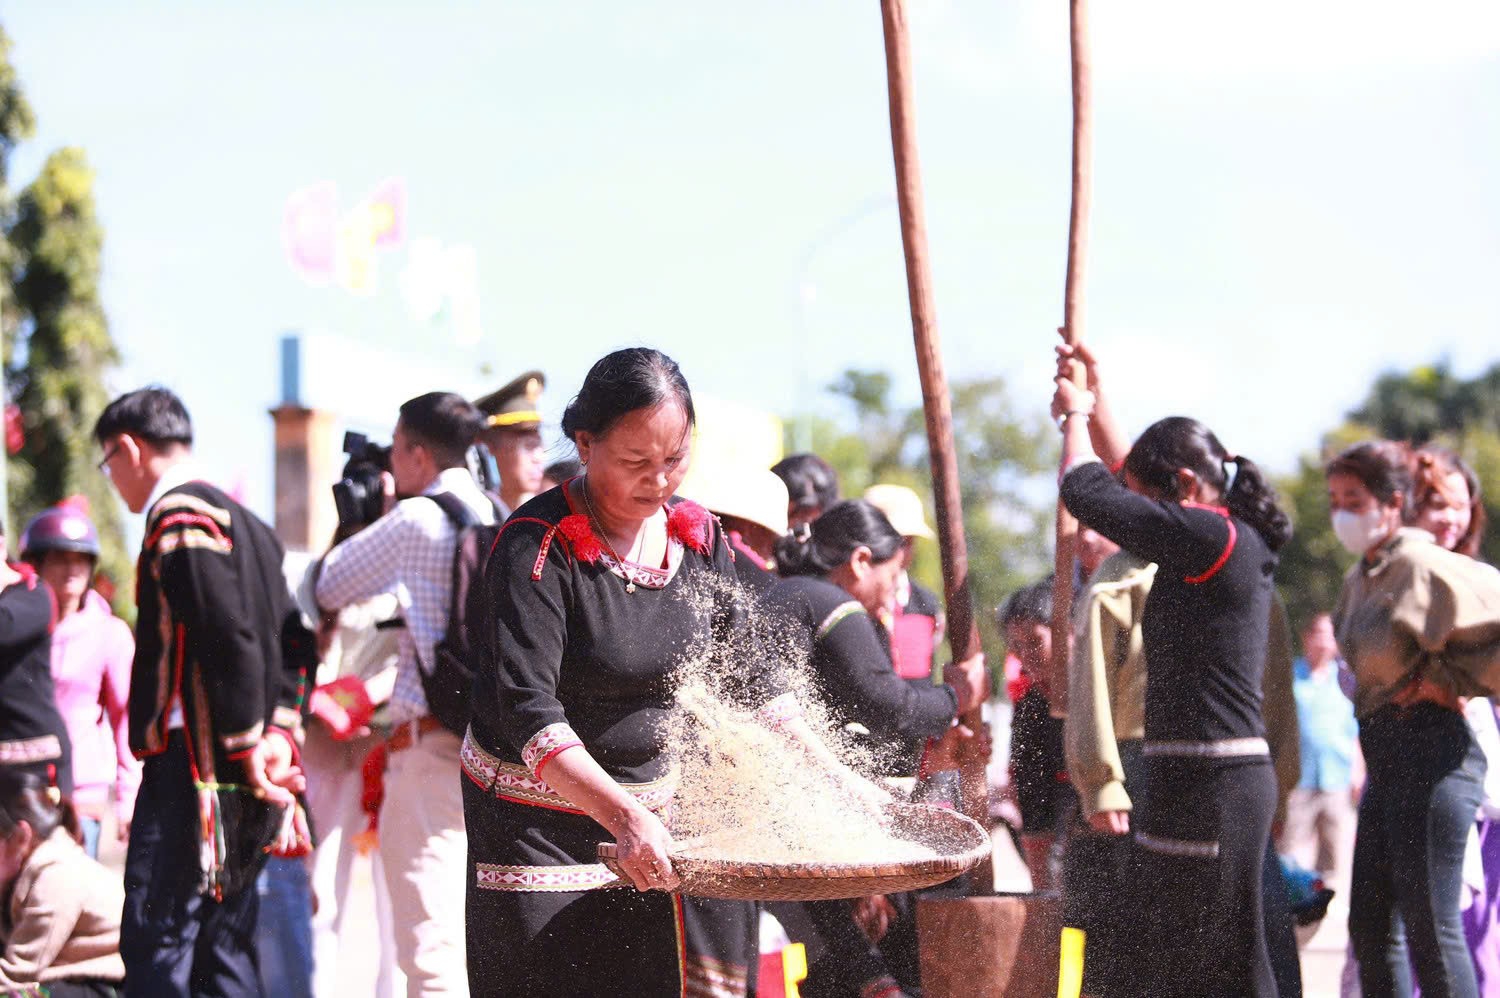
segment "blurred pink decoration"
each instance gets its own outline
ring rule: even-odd
[[[285,207],[282,231],[284,247],[289,263],[302,278],[315,285],[328,284],[335,274],[338,221],[337,214],[337,188],[333,182],[321,182],[298,190],[289,197]]]
[[[373,246],[382,249],[390,249],[399,246],[405,240],[407,193],[404,178],[394,177],[379,182],[365,201],[370,215],[370,224]]]
[[[369,195],[340,216],[337,188],[333,182],[321,182],[295,191],[287,201],[283,224],[283,240],[289,262],[302,278],[317,286],[335,282],[350,293],[367,296],[376,293],[379,266],[376,257],[377,250],[392,250],[402,245],[406,237],[407,190],[404,178],[392,177],[377,183]]]

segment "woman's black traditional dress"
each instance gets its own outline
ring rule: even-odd
[[[611,836],[547,785],[546,766],[561,750],[581,744],[614,780],[665,820],[674,789],[659,731],[673,703],[673,668],[740,624],[737,602],[723,591],[736,572],[720,528],[703,508],[680,500],[669,505],[667,565],[656,567],[617,563],[563,485],[527,502],[507,521],[496,542],[485,575],[493,615],[478,628],[477,645],[489,664],[476,675],[474,717],[461,753],[471,874],[466,903],[468,968],[473,995],[680,995],[702,974],[686,960],[682,901],[673,895],[624,886],[597,861],[596,846]],[[789,710],[788,697],[767,706]]]
[[[23,578],[0,591],[0,766],[31,772],[69,798],[73,792],[70,739],[57,705],[51,667],[51,635],[57,619],[57,606],[53,593],[28,564],[12,566]]]
[[[887,775],[912,776],[928,739],[942,736],[957,713],[957,694],[950,685],[934,685],[930,679],[903,680],[896,674],[887,633],[844,589],[823,579],[803,576],[777,582],[762,598],[762,606],[804,639],[812,671],[836,723],[862,725],[881,748]],[[879,945],[872,944],[853,921],[851,901],[808,902],[804,907],[828,950],[811,968],[802,993],[810,998],[881,992],[899,986],[909,992],[919,987],[914,894],[888,896],[898,915]]]
[[[1261,712],[1275,556],[1254,528],[1221,507],[1153,500],[1126,489],[1100,461],[1089,461],[1070,470],[1061,483],[1061,499],[1079,522],[1159,567],[1141,619],[1148,668],[1145,707],[1146,795],[1132,828],[1142,865],[1136,984],[1154,998],[1220,998],[1276,995],[1264,930],[1261,876],[1277,799]]]

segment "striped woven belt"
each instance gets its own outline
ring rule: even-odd
[[[1145,741],[1142,751],[1145,756],[1203,758],[1269,757],[1269,745],[1265,738],[1259,737],[1204,741]]]
[[[62,753],[61,740],[55,733],[26,739],[6,741],[0,741],[0,764],[22,764],[60,759]]]
[[[1136,843],[1142,848],[1161,854],[1184,858],[1213,859],[1218,857],[1220,850],[1220,843],[1216,840],[1186,840],[1137,832],[1135,836]]]
[[[461,762],[464,773],[482,789],[493,792],[499,798],[576,814],[586,813],[576,807],[542,779],[534,775],[522,765],[505,761],[488,752],[475,741],[471,730],[466,733],[461,750]],[[676,786],[676,773],[669,773],[655,781],[639,784],[619,784],[649,810],[661,814],[669,808]]]

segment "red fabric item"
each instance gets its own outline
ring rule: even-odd
[[[356,676],[343,676],[314,690],[308,700],[308,711],[327,725],[335,740],[346,741],[355,736],[369,723],[375,708],[362,681]]]
[[[362,794],[361,803],[368,820],[367,829],[372,832],[376,830],[378,823],[378,818],[384,795],[383,775],[386,763],[387,751],[385,743],[378,743],[367,755],[362,765]]]
[[[13,456],[19,453],[25,442],[25,437],[21,413],[18,405],[13,403],[5,406],[4,413],[5,435],[5,443],[8,454]]]
[[[711,524],[714,518],[704,507],[689,501],[681,501],[672,507],[668,515],[667,530],[670,537],[703,554],[710,553]],[[605,551],[605,546],[595,532],[587,515],[582,513],[573,513],[563,518],[557,525],[559,531],[567,541],[575,557],[584,562],[591,563],[598,561]]]
[[[685,545],[703,554],[709,554],[711,550],[710,545],[712,515],[708,510],[694,502],[683,500],[670,509],[668,516],[668,534]]]
[[[603,545],[595,534],[586,514],[574,513],[563,518],[558,524],[558,530],[568,542],[573,555],[582,562],[592,563],[598,561],[603,553]]]
[[[1033,685],[1033,681],[1028,673],[1021,672],[1007,682],[1007,691],[1010,701],[1014,704],[1028,693]]]
[[[937,626],[936,619],[925,614],[906,613],[898,609],[892,631],[892,649],[897,674],[903,679],[922,679],[931,676]]]

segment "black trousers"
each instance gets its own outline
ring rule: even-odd
[[[1276,998],[1278,991],[1266,943],[1263,871],[1276,803],[1275,777],[1268,758],[1226,761],[1148,757],[1146,802],[1141,821],[1134,825],[1140,870],[1138,904],[1139,922],[1133,941],[1133,984],[1127,993],[1144,998]]]
[[[1126,992],[1135,972],[1130,942],[1139,931],[1135,889],[1139,876],[1138,861],[1132,836],[1099,833],[1092,830],[1080,813],[1063,860],[1063,920],[1065,925],[1084,930],[1085,936],[1083,995],[1112,997]],[[1146,778],[1140,739],[1118,742],[1126,789],[1131,796],[1133,824],[1143,818]]]
[[[1361,803],[1353,866],[1349,933],[1359,965],[1362,994],[1371,998],[1403,998],[1412,994],[1411,965],[1427,998],[1476,998],[1478,987],[1460,915],[1463,855],[1482,793],[1486,762],[1462,714],[1425,702],[1408,710],[1386,707],[1360,722],[1360,739],[1370,775]]]
[[[174,731],[163,754],[145,760],[131,828],[125,868],[125,905],[121,922],[120,949],[126,969],[125,994],[131,998],[243,998],[261,995],[255,946],[258,895],[253,886],[219,902],[198,895],[198,804],[182,732]]]

